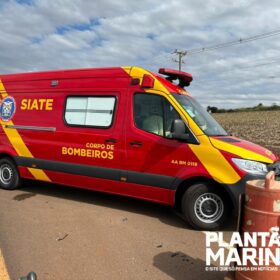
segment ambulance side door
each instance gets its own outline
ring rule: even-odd
[[[172,194],[174,191],[174,183],[178,178],[182,172],[193,172],[197,165],[197,160],[186,142],[176,140],[172,139],[171,130],[172,122],[176,119],[181,119],[179,114],[164,95],[141,92],[130,94],[130,99],[128,109],[130,110],[129,117],[126,122],[126,142],[127,154],[125,163],[125,168],[127,171],[127,183],[122,187],[127,194],[134,196],[141,196],[146,199],[168,204],[172,204]]]
[[[68,174],[68,176],[58,175],[57,180],[62,181],[66,184],[110,192],[119,193],[120,167],[120,161],[122,157],[123,149],[123,123],[124,112],[123,104],[124,98],[120,92],[100,92],[84,93],[77,95],[68,94],[64,98],[62,106],[64,106],[63,115],[56,134],[57,143],[55,152],[59,161],[58,168]]]

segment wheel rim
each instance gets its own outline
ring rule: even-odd
[[[2,164],[0,168],[0,179],[2,183],[6,185],[10,184],[13,179],[13,169],[9,166],[11,165],[6,164]]]
[[[200,195],[195,202],[194,207],[194,211],[197,218],[201,221],[205,223],[213,223],[219,220],[223,214],[224,210],[224,205],[222,200],[218,195],[211,193],[207,193]]]

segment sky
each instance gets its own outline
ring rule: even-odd
[[[187,51],[182,70],[193,74],[194,80],[187,90],[205,106],[214,106],[222,108],[250,107],[261,103],[265,105],[280,104],[279,86],[280,82],[280,35],[274,36],[211,51],[207,51],[195,54],[188,51],[197,48],[204,48],[257,35],[280,30],[280,8],[279,1],[239,0],[232,1],[204,0],[144,0],[140,1],[124,0],[0,0],[0,73],[32,72],[42,70],[136,65],[155,72],[162,67],[178,69],[174,50]]]

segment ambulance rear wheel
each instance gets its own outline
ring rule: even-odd
[[[229,209],[226,197],[221,193],[216,191],[214,186],[206,183],[200,183],[193,185],[187,189],[182,198],[182,211],[188,223],[194,228],[200,230],[216,230],[222,227],[229,213]]]
[[[12,160],[8,158],[4,158],[0,159],[0,187],[4,189],[11,190],[18,188],[20,184],[20,178],[18,170],[16,166]]]

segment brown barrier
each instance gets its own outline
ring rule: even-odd
[[[251,233],[255,232],[259,233],[262,232],[269,233],[276,232],[274,236],[279,234],[280,218],[280,182],[275,181],[275,173],[272,171],[267,174],[266,180],[256,180],[247,182],[245,193],[245,201],[243,221],[242,222],[241,235],[248,232]],[[250,263],[245,266],[237,267],[237,271],[235,276],[237,280],[245,279],[247,280],[251,279],[256,280],[280,280],[280,266],[275,264],[271,259],[269,263],[264,262],[261,266],[260,264],[266,249],[267,248],[275,257],[277,248],[278,251],[280,246],[274,245],[268,248],[267,246],[271,237],[271,234],[262,238],[258,235],[257,240],[257,246],[255,247],[257,254],[256,260],[258,265]],[[240,248],[240,256],[242,257],[243,248]],[[244,269],[239,271],[238,269]]]

